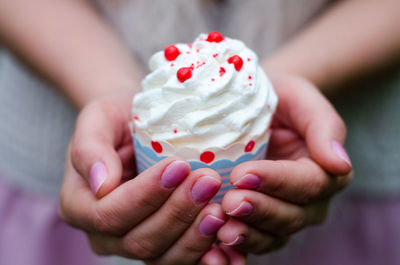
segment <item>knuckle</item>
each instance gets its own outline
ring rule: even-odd
[[[301,212],[301,213],[296,214],[291,217],[288,224],[286,229],[285,230],[283,235],[289,235],[293,233],[298,231],[305,226],[306,222],[306,217],[305,213]]]
[[[205,253],[203,252],[207,249],[203,249],[205,248],[200,246],[201,245],[194,242],[193,243],[183,246],[182,249],[183,252],[188,254],[189,256],[193,255],[194,256],[198,256],[200,254]]]
[[[304,205],[315,199],[319,198],[323,193],[327,185],[327,182],[325,178],[318,174],[313,174],[312,179],[309,184],[305,189],[303,192],[304,196],[303,201]]]
[[[169,218],[171,221],[172,219],[174,223],[178,222],[184,226],[188,226],[192,224],[197,215],[197,207],[193,207],[192,205],[182,205],[176,201],[172,200],[169,206],[169,212],[168,210]]]
[[[280,173],[275,176],[274,177],[274,181],[271,181],[269,184],[268,188],[273,192],[279,192],[282,190],[284,190],[287,185],[288,181],[287,174],[288,170],[286,165],[284,162],[280,161],[276,161],[279,166],[279,170],[277,171]]]
[[[158,210],[162,204],[163,200],[165,200],[164,196],[141,196],[141,197],[139,200],[139,205],[144,207],[143,208],[149,209],[152,212]]]
[[[253,214],[248,217],[248,223],[250,223],[255,227],[267,227],[271,224],[271,220],[276,220],[277,218],[277,211],[276,207],[277,207],[274,203],[269,200],[265,200],[263,203],[262,209],[259,209],[259,210],[258,214]]]
[[[96,231],[101,233],[110,234],[120,235],[121,233],[118,228],[115,224],[113,215],[110,211],[98,210],[94,210],[94,215],[92,219],[92,225]]]
[[[75,138],[74,137],[71,147],[71,160],[74,165],[79,165],[84,158],[87,149],[84,142]]]
[[[127,237],[123,240],[122,245],[122,247],[123,251],[127,253],[129,256],[139,259],[144,260],[149,260],[157,258],[160,254],[158,253],[157,248],[146,240],[142,240],[135,238],[131,237]]]

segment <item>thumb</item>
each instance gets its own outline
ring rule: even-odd
[[[123,170],[121,159],[117,152],[116,147],[121,143],[126,125],[121,116],[119,119],[118,109],[111,106],[105,106],[95,103],[84,108],[78,118],[73,138],[70,145],[70,152],[72,165],[83,178],[85,178],[90,185],[94,195],[99,198],[103,197],[114,189],[120,184]]]
[[[277,85],[277,91],[280,100],[278,108],[278,113],[287,113],[286,119],[290,121],[291,125],[296,129],[305,140],[312,159],[322,166],[326,170],[331,173],[337,175],[346,175],[351,171],[352,165],[349,157],[343,146],[346,135],[346,128],[344,123],[334,108],[329,102],[317,89],[313,84],[301,78],[284,76],[284,78],[280,77],[275,77]]]

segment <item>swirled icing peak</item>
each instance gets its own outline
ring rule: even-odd
[[[193,43],[169,45],[164,51],[157,52],[150,58],[149,65],[151,71],[142,82],[143,91],[137,94],[133,101],[133,113],[136,130],[143,130],[155,141],[166,141],[176,148],[187,147],[196,148],[201,150],[211,147],[225,148],[234,143],[241,142],[248,142],[264,134],[269,126],[277,104],[277,97],[266,75],[258,63],[258,59],[255,53],[247,47],[243,42],[223,36],[216,31],[209,34],[200,34]]]

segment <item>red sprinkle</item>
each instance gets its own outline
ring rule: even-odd
[[[199,64],[195,67],[198,68],[202,66],[205,65],[205,62],[203,62]]]
[[[214,42],[218,43],[224,40],[224,38],[219,32],[215,31],[209,33],[207,39],[205,39],[209,42]]]
[[[224,67],[220,67],[219,73],[221,78],[226,72],[226,71]]]
[[[252,78],[251,74],[250,76],[249,74],[248,79],[251,80]]]
[[[176,134],[178,132],[177,129],[174,129],[174,133]]]
[[[216,58],[218,55],[218,53],[216,53],[212,55],[214,56],[212,57]]]
[[[187,51],[186,54],[190,54],[190,51]]]
[[[254,141],[250,141],[245,147],[244,151],[247,152],[251,152],[253,149],[255,145],[255,142]]]
[[[188,79],[190,79],[192,76],[192,68],[190,67],[184,67],[180,68],[177,72],[177,77],[179,81],[183,83],[184,82]]]
[[[169,45],[164,49],[164,53],[165,57],[168,61],[172,61],[176,59],[180,54],[180,52],[178,48],[174,45]]]
[[[241,57],[237,55],[235,55],[233,56],[228,59],[228,63],[233,64],[234,64],[235,69],[238,71],[240,71],[243,65],[243,61]]]
[[[175,64],[171,63],[171,67],[175,66],[173,65]]]
[[[201,161],[207,164],[211,163],[214,159],[215,158],[215,154],[213,152],[209,151],[207,151],[203,152],[200,156],[200,161]]]
[[[271,108],[270,104],[267,104],[267,109],[270,109]]]
[[[198,49],[196,49],[196,51],[198,54],[200,50]]]
[[[190,49],[192,48],[193,43],[189,43],[187,44]]]
[[[250,62],[252,60],[249,58],[247,58],[247,61]]]
[[[252,83],[249,83],[249,86],[252,86]]]
[[[151,142],[152,148],[156,151],[154,152],[161,153],[163,149],[162,148],[161,144],[157,142],[153,141]]]
[[[133,119],[135,120],[139,120],[139,117],[138,116],[134,116]]]
[[[214,83],[215,79],[216,78],[211,78],[211,82],[212,80]]]

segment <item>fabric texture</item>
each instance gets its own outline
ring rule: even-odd
[[[102,259],[93,254],[88,244],[87,239],[81,231],[70,227],[59,218],[58,213],[58,201],[56,198],[50,199],[47,197],[29,194],[1,180],[0,181],[0,264],[5,265],[96,265],[106,264]]]

